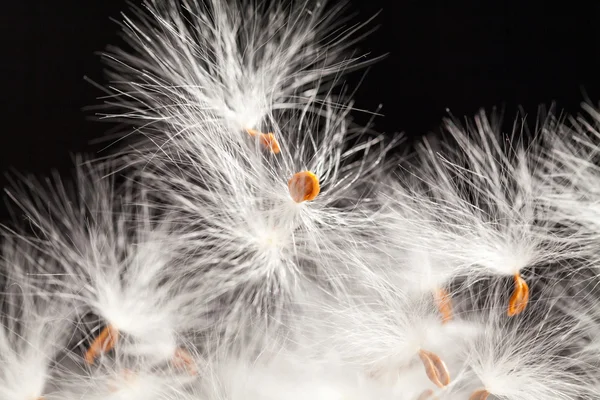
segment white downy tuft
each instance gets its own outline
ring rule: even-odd
[[[174,265],[173,253],[168,250],[170,245],[165,226],[154,224],[142,194],[135,198],[131,190],[132,183],[123,184],[119,189],[112,187],[114,180],[102,178],[104,171],[95,171],[87,163],[81,163],[76,172],[76,184],[70,186],[57,179],[45,186],[30,179],[26,185],[9,192],[24,214],[34,230],[34,236],[29,239],[51,263],[51,271],[44,265],[37,266],[37,274],[44,276],[62,300],[69,302],[82,322],[91,321],[89,343],[85,359],[90,365],[117,345],[128,355],[152,357],[158,362],[172,359],[185,343],[185,335],[204,328],[202,319],[194,317],[201,314],[203,303],[193,292],[182,290],[186,283]]]
[[[64,303],[42,293],[38,288],[38,279],[43,278],[36,275],[37,265],[52,264],[51,260],[46,259],[36,248],[17,236],[6,233],[2,237],[2,254],[0,260],[0,284],[0,305],[2,312],[0,316],[0,398],[14,400],[38,400],[51,393],[54,367],[58,360],[59,354],[67,344],[71,327],[70,319],[74,318]]]
[[[600,398],[600,250],[600,145],[600,112],[586,105],[587,116],[569,119],[551,115],[538,121],[530,141],[525,140],[526,121],[518,120],[507,136],[497,121],[482,112],[467,124],[447,120],[445,146],[426,140],[418,144],[415,162],[389,153],[398,141],[354,124],[348,91],[334,89],[342,73],[369,63],[347,52],[364,25],[348,26],[340,4],[306,0],[279,2],[199,0],[148,0],[121,23],[130,51],[111,49],[105,54],[111,67],[107,117],[126,121],[146,138],[99,163],[78,162],[74,181],[22,179],[7,192],[27,223],[5,229],[0,264],[0,398],[10,400],[314,400],[492,400],[575,400]]]
[[[456,142],[457,150],[449,148],[435,152],[431,146],[424,146],[422,152],[424,161],[428,168],[427,178],[438,208],[437,213],[451,231],[443,236],[442,251],[457,259],[475,274],[510,276],[520,273],[527,268],[542,264],[555,263],[572,255],[567,244],[551,234],[552,223],[540,200],[543,194],[543,180],[537,170],[539,161],[537,143],[524,144],[519,136],[518,120],[512,134],[507,135],[502,132],[499,121],[490,120],[483,112],[466,128],[453,121],[447,122],[447,130]]]
[[[295,118],[279,122],[275,130],[281,152],[272,154],[254,141],[240,135],[236,140],[223,140],[227,135],[219,135],[220,126],[208,123],[173,141],[163,152],[150,154],[140,173],[157,194],[156,208],[171,221],[173,235],[188,276],[197,282],[197,290],[201,297],[208,299],[220,323],[235,336],[249,325],[287,325],[308,284],[316,286],[341,297],[360,281],[366,284],[379,285],[381,278],[361,254],[369,249],[372,238],[379,234],[372,217],[371,204],[376,199],[365,187],[385,171],[385,156],[391,145],[384,144],[380,136],[369,138],[349,147],[346,142],[364,132],[353,127],[347,119],[347,110],[340,114],[328,104],[320,117],[308,111]]]
[[[500,399],[513,400],[527,399],[531,400],[587,398],[591,394],[590,389],[591,378],[598,373],[596,367],[592,367],[576,356],[575,346],[583,339],[581,328],[575,319],[563,313],[553,305],[554,300],[536,302],[520,316],[510,319],[501,312],[501,297],[493,292],[486,295],[484,311],[479,313],[476,318],[481,320],[482,327],[481,332],[470,344],[465,354],[465,366],[464,381],[457,384],[468,387],[479,380],[479,385],[471,386],[473,399],[486,398],[475,395],[485,393]]]
[[[348,49],[360,38],[363,24],[348,25],[348,18],[343,15],[344,3],[309,0],[296,0],[288,2],[254,2],[206,0],[149,0],[144,3],[145,10],[135,10],[135,18],[124,17],[122,24],[124,37],[132,51],[111,48],[105,55],[109,65],[109,77],[112,82],[106,102],[118,110],[106,116],[110,118],[124,118],[142,126],[144,134],[173,137],[203,124],[208,120],[221,122],[229,131],[241,132],[248,130],[264,131],[273,113],[318,106],[320,96],[329,92],[342,73],[372,62],[348,53]],[[170,132],[162,132],[167,124]]]

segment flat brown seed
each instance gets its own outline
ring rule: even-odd
[[[291,197],[297,203],[314,200],[320,192],[319,180],[315,174],[309,171],[303,171],[295,174],[293,176],[288,182],[288,186]]]
[[[469,400],[487,400],[490,394],[487,390],[483,389],[481,389],[473,392],[469,398]]]
[[[86,352],[85,357],[85,361],[89,364],[93,364],[98,356],[112,350],[116,346],[118,339],[119,334],[118,330],[111,325],[107,325],[94,340]]]
[[[440,288],[435,291],[434,294],[435,300],[442,319],[442,323],[446,323],[452,320],[453,318],[452,299],[448,292],[444,289]]]
[[[425,350],[419,350],[419,356],[425,368],[426,373],[431,382],[441,388],[448,385],[450,382],[450,377],[449,373],[445,364],[440,357],[433,353]]]
[[[280,147],[276,138],[273,133],[262,133],[256,130],[252,129],[246,129],[247,133],[251,136],[260,138],[260,142],[264,147],[269,149],[273,154],[280,154]]]
[[[187,370],[188,374],[193,376],[197,375],[197,371],[196,364],[188,351],[182,348],[178,348],[175,352],[173,359],[173,365],[177,368]]]
[[[438,398],[434,396],[434,391],[430,389],[429,389],[427,390],[426,390],[422,393],[419,396],[416,400],[435,400]]]
[[[525,281],[519,274],[514,275],[514,289],[509,301],[507,315],[512,317],[521,313],[526,309],[528,303],[529,297],[529,289],[528,285]]]

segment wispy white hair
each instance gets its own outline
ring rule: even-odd
[[[323,105],[321,115],[308,112],[278,121],[273,130],[279,139],[280,153],[272,155],[256,141],[235,131],[231,133],[232,139],[223,139],[223,126],[208,122],[173,140],[167,148],[148,154],[146,162],[140,163],[142,175],[158,195],[157,208],[179,227],[172,231],[179,239],[179,252],[186,261],[185,267],[197,281],[204,297],[214,299],[216,307],[222,310],[217,315],[238,331],[248,319],[278,324],[302,297],[307,285],[317,285],[323,290],[343,295],[358,281],[376,284],[377,276],[361,255],[370,245],[369,233],[378,232],[369,214],[374,197],[368,188],[385,170],[385,155],[393,143],[385,144],[381,135],[359,140],[365,130],[355,128],[347,118],[348,108],[340,113],[332,105]],[[289,185],[295,174],[306,171],[314,175],[320,191],[313,200],[298,202],[294,199]]]
[[[318,361],[304,357],[302,353],[288,353],[284,354],[272,354],[265,357],[253,358],[243,357],[230,357],[216,358],[207,364],[207,369],[200,382],[199,389],[199,397],[208,400],[236,400],[240,399],[263,400],[273,400],[283,398],[294,400],[328,400],[349,399],[353,400],[372,399],[408,399],[408,397],[398,397],[392,390],[383,387],[361,375],[356,369],[338,364]]]
[[[136,400],[140,399],[159,400],[190,400],[198,397],[193,397],[194,392],[193,387],[198,378],[166,365],[158,365],[143,357],[129,356],[118,350],[113,358],[104,358],[94,366],[82,368],[73,368],[61,373],[55,397],[50,399],[81,400]]]
[[[385,271],[389,284],[393,286],[395,291],[421,296],[425,293],[434,293],[441,289],[446,289],[453,280],[466,272],[466,267],[448,253],[444,254],[438,247],[440,243],[446,243],[453,231],[444,219],[445,214],[439,210],[444,208],[432,198],[422,183],[410,177],[393,177],[382,192],[380,202],[381,211],[377,215],[377,224],[382,231],[381,240],[377,247],[376,258],[383,261],[387,267]]]
[[[584,372],[591,369],[575,356],[574,347],[581,338],[581,331],[576,320],[561,312],[554,306],[555,300],[549,293],[543,293],[540,301],[533,302],[523,314],[510,319],[502,311],[502,301],[496,290],[490,290],[485,295],[484,308],[478,311],[475,318],[480,319],[484,327],[481,332],[466,349],[464,360],[466,372],[463,376],[463,384],[480,381],[479,387],[474,386],[474,390],[484,390],[496,398],[509,400],[526,399],[578,399],[590,394],[591,385],[590,378]]]
[[[563,228],[564,232],[568,232],[587,258],[592,260],[591,266],[595,266],[597,259],[599,238],[597,233],[600,226],[600,169],[598,165],[600,153],[598,142],[600,135],[600,115],[596,109],[588,104],[584,104],[585,113],[576,117],[571,117],[557,129],[544,132],[548,143],[546,150],[545,167],[547,176],[546,185],[547,192],[543,198],[547,207],[553,211],[555,223]]]
[[[63,302],[42,295],[38,289],[35,277],[37,271],[36,264],[43,264],[52,261],[44,259],[44,255],[25,241],[16,236],[5,234],[2,238],[2,254],[0,260],[0,291],[0,397],[4,399],[17,400],[36,400],[50,393],[54,367],[58,360],[59,354],[66,346],[70,336],[71,328],[69,311]]]
[[[414,296],[399,292],[393,297],[386,293],[381,296],[359,296],[348,302],[332,300],[319,303],[299,330],[309,334],[297,341],[304,350],[317,358],[355,369],[357,374],[368,381],[394,391],[401,398],[413,399],[430,390],[434,392],[452,382],[454,373],[461,369],[460,357],[461,351],[468,347],[471,339],[479,332],[477,325],[457,318],[444,323],[431,296]],[[439,375],[431,378],[431,373]]]
[[[145,11],[135,10],[135,18],[124,17],[122,25],[124,36],[131,50],[109,49],[106,55],[109,65],[109,77],[112,81],[107,102],[117,107],[117,111],[107,115],[129,120],[142,126],[144,134],[185,132],[207,119],[220,121],[229,129],[241,130],[250,129],[264,130],[266,119],[276,111],[300,108],[316,102],[320,94],[327,93],[341,73],[364,63],[346,52],[360,36],[361,24],[347,26],[348,18],[343,15],[344,2],[301,0],[282,2],[171,0],[149,0],[144,3]],[[165,124],[175,129],[163,133]]]
[[[10,194],[32,227],[35,235],[28,240],[53,262],[50,270],[47,265],[38,266],[38,274],[43,274],[55,295],[70,302],[81,318],[92,316],[100,317],[89,331],[93,337],[106,325],[125,335],[122,346],[132,354],[155,356],[159,359],[171,357],[181,342],[184,333],[202,329],[202,319],[189,315],[202,308],[202,299],[197,299],[193,292],[182,289],[182,278],[172,263],[172,254],[163,227],[156,225],[143,200],[143,190],[134,195],[131,180],[120,186],[112,179],[104,179],[105,171],[92,168],[89,164],[79,161],[74,184],[65,183],[59,178],[44,184],[30,179],[10,190]]]
[[[447,121],[446,128],[456,143],[437,151],[429,144],[422,147],[424,164],[427,168],[426,178],[437,206],[436,215],[442,220],[445,231],[443,235],[438,235],[442,240],[434,246],[442,251],[439,255],[454,258],[467,267],[471,276],[492,275],[510,276],[532,267],[556,263],[575,256],[578,252],[571,244],[568,237],[555,234],[552,210],[547,209],[543,201],[545,175],[537,173],[540,162],[540,143],[534,136],[531,143],[525,143],[522,131],[526,125],[518,120],[510,134],[503,133],[500,122],[489,118],[482,111],[473,122],[465,127],[453,120]]]

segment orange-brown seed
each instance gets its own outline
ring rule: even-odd
[[[177,368],[186,370],[189,374],[194,376],[198,374],[196,364],[188,351],[182,348],[178,348],[175,352],[172,363]]]
[[[523,278],[518,274],[514,274],[514,289],[509,301],[507,313],[508,316],[514,316],[519,314],[523,312],[526,308],[528,303],[529,297],[529,289],[528,285]]]
[[[288,186],[291,197],[297,203],[314,200],[320,192],[319,180],[315,174],[309,171],[303,171],[295,174],[293,176],[288,182]]]
[[[260,142],[262,146],[269,149],[273,154],[277,154],[280,152],[280,148],[278,142],[273,133],[262,133],[256,130],[252,129],[246,129],[248,134],[253,137],[259,137]]]
[[[431,382],[441,388],[442,387],[447,386],[450,382],[450,377],[449,373],[445,364],[441,358],[435,354],[431,352],[424,350],[419,350],[419,356],[425,368],[426,373]]]
[[[119,334],[118,330],[111,325],[107,325],[94,340],[91,344],[87,351],[85,355],[85,361],[89,364],[93,364],[98,356],[112,350],[116,346],[118,339]]]
[[[483,389],[479,389],[479,390],[474,391],[469,398],[469,400],[487,400],[490,394],[487,390]]]
[[[453,318],[452,300],[450,295],[445,289],[439,288],[434,293],[434,297],[439,311],[442,318],[442,323],[446,323],[452,320]]]

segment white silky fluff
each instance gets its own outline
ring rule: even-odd
[[[2,254],[0,260],[1,301],[0,330],[0,398],[10,400],[37,400],[50,391],[54,373],[54,366],[67,343],[71,326],[69,310],[64,303],[40,294],[36,287],[36,265],[50,263],[36,248],[17,236],[6,233],[2,237]]]
[[[44,185],[31,180],[26,185],[10,190],[11,195],[34,230],[35,237],[29,238],[51,263],[38,266],[36,273],[46,277],[48,284],[54,285],[55,294],[71,305],[80,318],[84,319],[90,315],[99,317],[89,333],[94,337],[107,323],[117,329],[122,335],[120,347],[131,355],[154,357],[157,361],[168,360],[184,339],[186,333],[203,329],[202,319],[193,317],[201,314],[202,301],[198,302],[194,293],[184,290],[185,284],[173,264],[173,254],[168,251],[169,243],[163,227],[154,224],[140,192],[134,197],[128,182],[118,189],[110,179],[102,179],[106,171],[93,169],[86,163],[79,161],[74,185],[65,184],[58,178]]]
[[[426,172],[419,174],[426,181],[429,193],[434,198],[433,207],[425,207],[425,213],[433,211],[429,218],[438,221],[435,235],[425,231],[424,240],[431,242],[430,249],[436,250],[437,255],[464,266],[463,273],[474,278],[488,275],[511,276],[533,268],[556,264],[580,254],[568,237],[554,231],[556,227],[554,211],[547,208],[543,201],[546,181],[550,178],[542,171],[538,171],[543,162],[540,157],[542,143],[535,137],[539,132],[533,131],[532,143],[524,143],[522,136],[526,122],[516,120],[512,133],[503,133],[500,121],[495,121],[482,113],[465,127],[453,120],[446,121],[446,129],[454,142],[437,151],[426,143],[422,146],[421,153]]]
[[[465,125],[451,119],[443,125],[451,143],[439,148],[429,139],[418,143],[415,162],[395,158],[399,168],[390,174],[390,149],[399,142],[352,123],[352,101],[334,89],[342,73],[370,62],[347,52],[364,25],[350,25],[341,13],[344,4],[313,1],[272,2],[201,0],[149,0],[121,23],[129,50],[109,49],[105,55],[110,65],[106,117],[128,121],[132,131],[146,137],[102,164],[78,163],[72,186],[59,177],[43,182],[27,179],[7,192],[28,224],[5,234],[0,272],[7,275],[0,319],[0,398],[10,400],[233,400],[401,400],[466,399],[484,389],[491,400],[575,400],[600,397],[600,313],[598,306],[600,199],[598,167],[599,113],[588,105],[588,116],[570,120],[549,116],[536,127],[530,144],[521,139],[526,122],[518,120],[507,135],[496,120],[482,112]],[[512,317],[507,317],[508,282],[500,278],[523,274],[531,290],[525,311]],[[296,203],[287,182],[303,170],[316,174],[321,192],[312,200]],[[91,365],[84,363],[84,353],[106,325],[119,331],[115,348],[98,356]],[[436,383],[424,352],[441,359],[450,376],[449,384]],[[277,142],[278,152],[265,147],[265,134]]]
[[[332,104],[325,104],[318,115],[307,108],[297,115],[273,122],[273,131],[278,139],[281,150],[280,154],[272,154],[244,132],[237,130],[224,135],[225,126],[208,122],[171,141],[161,152],[149,152],[148,162],[141,163],[143,177],[158,195],[157,208],[174,223],[172,235],[181,237],[177,251],[186,263],[184,267],[191,279],[197,281],[198,293],[209,301],[223,329],[235,335],[247,329],[247,324],[277,326],[288,324],[309,285],[316,285],[322,290],[342,297],[359,281],[377,286],[381,281],[375,270],[378,265],[370,265],[360,252],[368,250],[375,226],[369,212],[374,196],[364,189],[365,185],[378,178],[385,169],[385,156],[391,145],[384,144],[379,136],[368,138],[351,147],[344,143],[363,132],[353,127],[347,117],[348,109],[338,112]],[[319,180],[320,192],[314,200],[298,203],[292,199],[287,183],[296,172],[311,171]]]
[[[549,291],[540,296],[543,300],[534,302],[525,313],[515,318],[509,318],[502,311],[502,301],[496,290],[491,290],[485,297],[483,309],[475,313],[475,318],[480,320],[483,326],[480,332],[465,350],[463,379],[456,382],[457,387],[469,387],[473,390],[484,389],[497,398],[506,400],[535,399],[567,399],[592,398],[600,394],[591,386],[598,372],[597,366],[592,366],[576,355],[583,337],[581,327],[575,319],[563,313],[555,306],[556,300]]]
[[[590,267],[597,269],[598,261],[598,246],[600,239],[597,232],[600,225],[600,169],[598,165],[600,150],[598,143],[600,136],[600,113],[589,104],[585,104],[583,108],[584,113],[576,117],[569,118],[567,122],[555,130],[547,130],[544,134],[547,138],[548,144],[544,161],[545,170],[549,178],[545,186],[544,201],[548,209],[552,210],[555,223],[560,225],[586,256]]]
[[[243,399],[260,400],[274,400],[284,398],[291,400],[352,400],[373,399],[384,400],[397,398],[392,391],[381,387],[360,376],[355,369],[341,366],[334,363],[315,362],[298,354],[292,355],[275,354],[253,359],[245,357],[235,359],[229,358],[218,358],[210,362],[206,373],[198,386],[199,397],[208,400],[239,400]]]
[[[314,357],[337,362],[345,367],[352,367],[360,378],[380,387],[393,392],[397,398],[412,399],[429,390],[436,391],[437,387],[428,379],[425,368],[419,357],[419,352],[423,350],[435,353],[444,361],[452,378],[461,368],[458,355],[467,348],[472,340],[479,332],[479,324],[457,318],[444,324],[431,296],[423,295],[418,296],[408,293],[400,293],[395,296],[384,295],[362,296],[350,302],[323,302],[317,305],[311,315],[313,319],[304,322],[304,339],[297,339],[301,349]]]
[[[59,382],[56,396],[49,399],[80,400],[139,400],[143,399],[154,400],[192,400],[195,392],[193,388],[199,378],[168,366],[158,367],[153,363],[142,357],[130,357],[118,351],[112,359],[105,358],[92,367],[73,368],[61,375],[62,380]]]
[[[171,128],[169,135],[184,133],[206,119],[220,121],[229,129],[239,130],[250,129],[264,130],[268,117],[274,112],[300,108],[314,103],[318,96],[329,91],[341,73],[371,62],[351,55],[347,50],[359,38],[362,25],[347,25],[348,18],[343,16],[344,2],[331,2],[312,0],[297,0],[286,2],[223,1],[219,0],[149,0],[144,3],[145,11],[137,10],[134,18],[124,17],[122,24],[124,37],[132,50],[111,48],[106,54],[111,82],[107,104],[117,106],[117,111],[106,115],[112,118],[125,118],[142,126],[142,133],[165,139],[163,129],[166,124]]]

